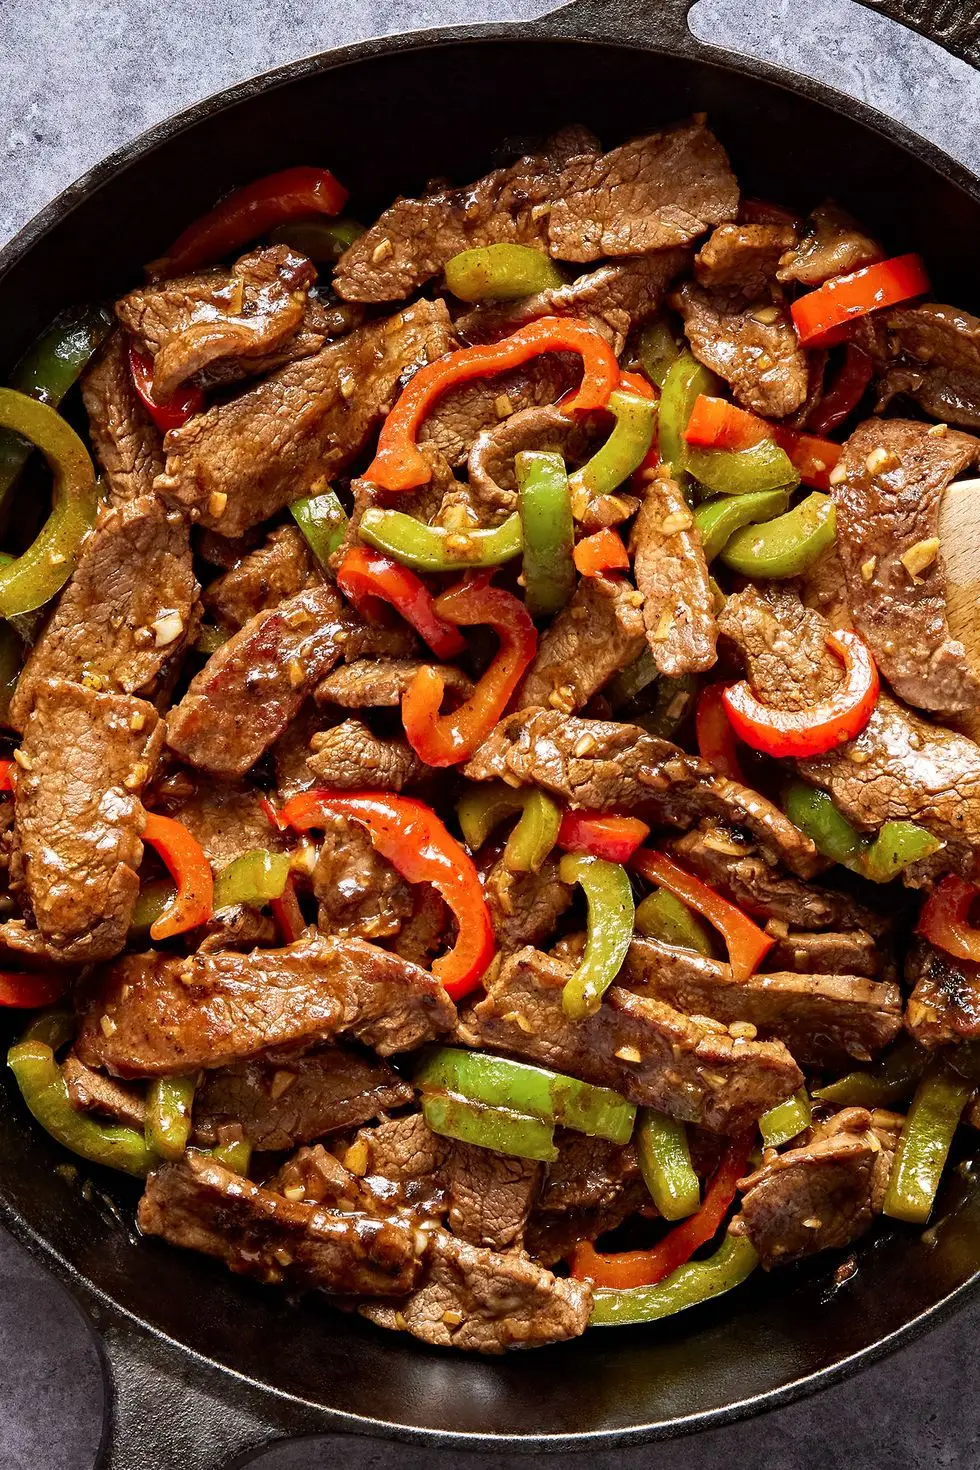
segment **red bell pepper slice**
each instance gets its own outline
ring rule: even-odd
[[[853,320],[883,308],[893,306],[930,291],[929,280],[921,257],[913,252],[882,261],[829,281],[800,297],[791,305],[791,312],[801,345],[826,346],[842,340],[843,331]]]
[[[294,875],[290,873],[281,897],[270,901],[270,908],[283,944],[288,945],[298,940],[302,935],[306,926],[296,893]]]
[[[431,467],[415,443],[418,429],[436,401],[449,389],[469,381],[517,367],[546,352],[570,352],[581,354],[584,370],[582,382],[572,398],[561,405],[565,413],[603,408],[620,381],[620,370],[615,354],[600,333],[586,322],[571,318],[541,317],[499,342],[463,348],[423,367],[414,374],[382,426],[376,454],[364,476],[388,491],[409,490],[429,482]]]
[[[728,779],[745,785],[745,780],[738,757],[734,732],[728,719],[722,697],[728,685],[719,682],[705,686],[700,693],[697,706],[695,725],[697,746],[701,757]]]
[[[11,759],[4,759],[0,761],[0,792],[14,792],[14,770],[15,762]]]
[[[624,865],[650,833],[650,827],[638,818],[618,814],[582,811],[567,811],[562,817],[557,840],[558,846],[567,851],[584,854]]]
[[[490,585],[488,572],[469,577],[434,600],[436,614],[459,626],[488,625],[498,633],[500,649],[468,698],[451,713],[440,715],[445,680],[437,668],[426,665],[417,671],[402,700],[402,718],[406,737],[420,759],[430,766],[442,767],[457,764],[469,758],[503,714],[509,700],[537,651],[537,631],[524,603],[508,591]]]
[[[477,987],[493,956],[495,948],[493,928],[479,876],[470,857],[429,807],[414,798],[379,792],[356,793],[319,789],[297,794],[282,808],[281,821],[301,831],[322,824],[325,813],[340,813],[363,824],[375,849],[410,883],[430,883],[437,889],[457,919],[458,931],[455,947],[432,964],[432,972],[455,1001]]]
[[[63,996],[67,987],[67,979],[63,975],[29,974],[0,971],[0,1007],[17,1008],[36,1008],[51,1005]]]
[[[573,561],[581,576],[595,577],[611,571],[628,570],[630,565],[628,553],[621,537],[613,529],[606,527],[576,543],[573,552]]]
[[[177,891],[172,902],[150,929],[150,937],[155,941],[166,939],[194,928],[208,921],[213,915],[213,875],[209,862],[197,840],[181,822],[157,813],[147,813],[142,839],[158,853],[177,885]]]
[[[840,457],[843,448],[832,441],[812,436],[782,425],[775,425],[720,398],[699,394],[685,431],[686,442],[703,447],[733,451],[748,449],[765,438],[771,438],[784,450],[805,484],[824,491],[829,490],[829,475]]]
[[[233,191],[181,233],[164,256],[150,265],[150,272],[157,277],[178,275],[225,258],[277,225],[296,218],[305,218],[316,214],[337,215],[348,199],[348,191],[329,170],[303,166],[296,166],[258,179]]]
[[[824,435],[839,427],[856,407],[867,389],[873,373],[873,361],[870,355],[855,344],[850,342],[846,345],[844,359],[832,385],[815,406],[807,420],[807,427],[818,435]]]
[[[838,688],[825,700],[801,710],[783,711],[763,703],[753,694],[748,682],[742,681],[727,688],[722,697],[727,715],[737,737],[754,749],[777,758],[804,758],[823,754],[854,738],[864,729],[876,705],[880,687],[878,672],[869,648],[858,634],[845,630],[827,632],[828,645],[844,663],[844,676]]]
[[[629,867],[650,882],[662,887],[697,911],[715,927],[725,940],[733,977],[740,982],[755,973],[775,939],[763,931],[736,906],[694,875],[689,873],[663,854],[649,849],[639,849],[629,861]]]
[[[375,596],[391,604],[418,633],[438,657],[445,660],[455,658],[465,650],[465,642],[457,628],[436,613],[432,593],[414,572],[382,553],[364,546],[354,546],[346,554],[337,572],[336,581],[341,590],[355,605],[362,606],[365,598]]]
[[[170,398],[161,402],[154,398],[152,389],[153,363],[150,357],[139,352],[133,344],[129,346],[129,361],[132,378],[137,394],[161,433],[166,434],[169,430],[179,428],[191,417],[201,412],[205,405],[205,398],[201,389],[195,385],[185,384]]]
[[[621,371],[619,385],[623,390],[648,399],[656,400],[660,397],[659,389],[641,374],[628,371]]]
[[[582,1242],[575,1249],[571,1265],[572,1278],[591,1281],[596,1287],[622,1289],[655,1285],[686,1263],[697,1249],[711,1240],[720,1227],[735,1197],[738,1180],[745,1175],[753,1142],[753,1133],[749,1133],[732,1139],[706,1191],[703,1203],[697,1212],[676,1226],[656,1245],[649,1249],[606,1254],[598,1253],[589,1242]]]
[[[980,963],[980,930],[970,922],[971,909],[980,896],[979,887],[955,875],[946,875],[931,893],[922,907],[916,931],[934,945],[954,957],[975,963]]]

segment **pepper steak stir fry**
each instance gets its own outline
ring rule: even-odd
[[[607,152],[577,126],[471,186],[397,200],[369,230],[339,217],[347,193],[327,171],[297,167],[235,191],[187,230],[115,308],[59,318],[1,391],[0,473],[11,551],[0,568],[4,720],[18,746],[3,764],[5,1005],[39,1009],[8,1061],[34,1118],[74,1155],[145,1179],[139,1226],[268,1282],[340,1294],[373,1323],[486,1353],[662,1317],[734,1287],[751,1273],[853,1244],[878,1216],[928,1221],[957,1126],[972,1124],[980,1026],[980,747],[969,737],[978,676],[950,628],[940,516],[947,488],[978,461],[980,321],[931,300],[923,261],[887,252],[831,202],[807,218],[741,196],[723,148],[698,118]],[[51,513],[39,531],[23,510],[39,466],[33,443],[52,468]],[[57,410],[80,378],[90,449]]]

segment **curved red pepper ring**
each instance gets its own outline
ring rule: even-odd
[[[132,343],[129,349],[130,369],[136,392],[157,428],[165,435],[169,430],[181,427],[189,418],[202,411],[205,405],[205,398],[201,389],[195,385],[185,384],[170,398],[161,402],[154,398],[152,389],[153,361],[147,355],[140,353]]]
[[[979,887],[955,875],[946,875],[925,901],[915,931],[934,945],[954,957],[975,963],[980,963],[980,930],[970,923],[970,912],[980,895]]]
[[[463,348],[421,368],[411,379],[382,426],[375,457],[364,474],[367,479],[390,491],[410,490],[428,482],[432,469],[416,444],[417,431],[438,398],[449,389],[469,381],[517,367],[544,353],[570,351],[582,355],[584,371],[582,382],[572,397],[561,405],[565,413],[603,408],[620,381],[620,366],[610,346],[594,327],[574,318],[541,317],[499,342]]]
[[[434,611],[434,599],[430,591],[415,573],[381,552],[358,544],[347,552],[336,574],[337,583],[343,593],[356,605],[363,605],[365,597],[377,596],[390,603],[424,640],[438,657],[445,660],[455,658],[465,650],[465,642],[457,628]]]
[[[738,1180],[745,1174],[753,1142],[753,1132],[732,1139],[705,1193],[704,1200],[698,1212],[677,1225],[651,1249],[605,1254],[598,1253],[589,1242],[580,1243],[575,1249],[571,1265],[571,1277],[580,1280],[590,1279],[595,1286],[622,1289],[655,1285],[686,1263],[697,1249],[711,1240],[721,1225],[736,1193]]]
[[[838,427],[858,405],[870,382],[873,374],[873,361],[870,354],[850,341],[846,346],[844,359],[832,385],[816,404],[806,421],[806,425],[814,434],[825,435]]]
[[[379,792],[354,793],[321,789],[296,794],[282,809],[280,821],[302,831],[322,824],[325,813],[337,813],[353,818],[365,827],[376,850],[410,883],[432,883],[456,916],[458,931],[455,947],[432,964],[432,972],[455,1001],[476,987],[489,965],[495,950],[493,927],[476,868],[471,859],[430,808],[414,798]]]
[[[844,662],[844,676],[838,688],[825,700],[801,710],[783,711],[763,703],[752,692],[746,680],[725,689],[722,699],[729,720],[738,738],[754,749],[777,758],[805,758],[824,754],[851,740],[865,728],[876,705],[880,687],[878,672],[870,651],[859,635],[846,629],[827,633],[827,644]]]
[[[719,682],[704,686],[699,696],[695,721],[696,738],[699,754],[722,775],[742,785],[746,784],[738,757],[734,732],[728,719],[723,700],[726,684]]]
[[[842,340],[851,321],[875,311],[895,305],[929,291],[929,281],[921,257],[913,252],[868,265],[848,274],[834,278],[797,299],[791,306],[791,314],[801,344],[814,347],[831,345]]]
[[[11,759],[0,760],[0,793],[9,792],[13,792],[14,788],[13,773],[15,762]]]
[[[784,451],[805,484],[823,491],[829,490],[829,475],[839,460],[843,448],[832,441],[806,434],[784,425],[776,425],[721,398],[702,394],[697,399],[685,430],[685,442],[701,447],[735,451],[748,449],[766,438],[773,439]]]
[[[616,863],[625,864],[650,833],[650,827],[638,818],[612,813],[580,811],[567,811],[562,817],[556,844],[564,850],[600,858]]]
[[[496,631],[500,640],[499,651],[467,700],[449,714],[439,714],[444,690],[443,674],[431,666],[422,666],[402,698],[402,718],[406,737],[420,759],[430,766],[442,767],[456,764],[469,758],[503,714],[511,697],[537,650],[537,630],[523,602],[509,592],[489,585],[490,572],[470,577],[435,600],[435,612],[457,626],[488,625]]]
[[[745,980],[754,973],[775,941],[736,906],[700,879],[686,871],[663,854],[649,849],[640,849],[629,859],[629,867],[650,882],[662,887],[695,910],[711,923],[723,937],[727,948],[733,978],[738,981]]]
[[[157,813],[147,813],[141,840],[154,848],[167,867],[177,886],[177,892],[172,902],[150,928],[150,938],[156,941],[172,937],[207,922],[213,915],[213,876],[211,867],[200,845],[183,823]]]

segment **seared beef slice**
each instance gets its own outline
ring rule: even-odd
[[[238,630],[257,613],[276,606],[280,602],[323,580],[305,538],[296,526],[286,525],[272,531],[262,546],[248,553],[208,586],[203,597],[204,606],[225,629]]]
[[[644,648],[643,619],[637,604],[643,600],[626,581],[611,577],[582,578],[569,603],[557,614],[541,637],[536,655],[513,698],[515,707],[542,705],[570,713],[583,707],[592,695],[619,671],[635,661]]]
[[[96,460],[105,473],[111,505],[119,505],[151,493],[155,477],[164,469],[164,459],[160,434],[137,395],[129,366],[128,342],[122,330],[116,330],[81,379],[81,392],[88,416],[90,436]]]
[[[642,597],[646,638],[658,671],[669,677],[706,671],[716,662],[716,630],[714,604],[705,557],[693,519],[682,492],[664,469],[650,482],[630,537],[637,585]]]

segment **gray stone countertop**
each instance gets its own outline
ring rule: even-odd
[[[543,0],[323,0],[317,8],[280,0],[211,0],[207,6],[182,0],[0,0],[0,242],[76,176],[150,124],[235,81],[303,55],[379,33],[455,23],[529,18],[552,8]],[[975,1470],[980,1463],[980,1304],[905,1351],[841,1386],[764,1418],[670,1444],[619,1453],[562,1456],[565,1470],[726,1470],[731,1463],[753,1470]],[[922,40],[846,0],[699,0],[690,20],[697,35],[816,76],[904,121],[975,169],[980,169],[980,77]],[[0,1231],[0,1470],[93,1470],[101,1434],[103,1385],[95,1343],[64,1292]],[[495,1455],[445,1455],[381,1441],[330,1437],[312,1443],[278,1446],[250,1462],[263,1470],[305,1470],[343,1460],[350,1470],[438,1470],[444,1465],[510,1470],[522,1461]]]

